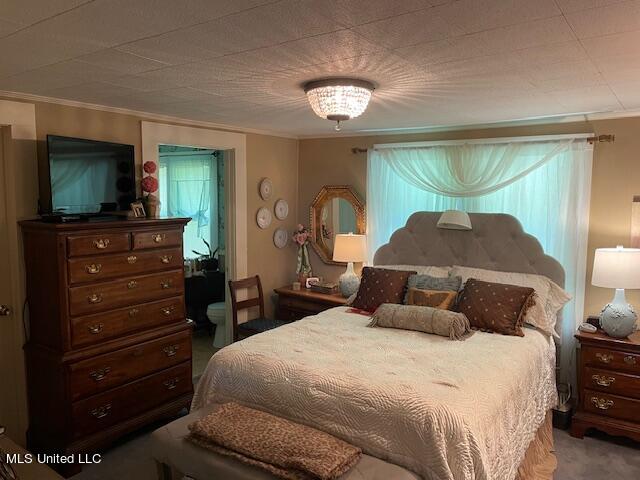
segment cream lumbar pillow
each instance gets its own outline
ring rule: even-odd
[[[465,315],[461,313],[429,307],[409,305],[389,304],[381,304],[372,316],[372,320],[369,326],[374,327],[393,328],[416,331],[448,337],[452,340],[461,340],[468,336],[472,333],[469,321]]]

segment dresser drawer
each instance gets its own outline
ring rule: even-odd
[[[99,343],[103,341],[127,334],[175,322],[183,321],[185,317],[184,306],[184,298],[181,296],[159,301],[136,305],[103,313],[71,318],[71,344],[73,348]]]
[[[637,376],[614,371],[585,367],[584,374],[583,384],[585,388],[621,395],[633,398],[640,399],[640,376]]]
[[[582,356],[584,356],[584,360],[588,365],[607,369],[620,370],[640,375],[640,354],[636,354],[588,346],[583,346]]]
[[[182,230],[173,229],[169,230],[162,230],[138,232],[133,232],[133,248],[134,250],[175,246],[181,246],[183,234]]]
[[[123,252],[130,250],[130,233],[98,233],[89,235],[73,236],[67,236],[68,257],[72,257],[86,255],[110,253]]]
[[[585,411],[592,413],[609,417],[616,418],[633,422],[640,422],[640,400],[637,400],[586,389],[584,391],[583,406]]]
[[[141,252],[130,252],[114,255],[96,256],[68,259],[68,265],[69,277],[72,284],[85,282],[98,281],[111,278],[169,269],[181,268],[183,264],[181,248],[174,248]]]
[[[172,399],[192,392],[191,366],[190,362],[185,362],[179,365],[83,400],[76,402],[72,405],[71,417],[73,428],[73,437],[78,438],[102,430],[117,423],[147,411]]]
[[[179,270],[134,277],[129,277],[119,280],[69,288],[70,315],[80,315],[103,311],[113,308],[138,304],[148,301],[182,294],[184,287],[184,271]]]
[[[72,400],[83,398],[131,381],[135,379],[191,359],[191,330],[180,333],[160,338],[81,361],[68,365],[69,379],[68,383]]]

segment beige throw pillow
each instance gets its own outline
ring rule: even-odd
[[[450,310],[455,301],[457,295],[457,291],[450,291],[432,290],[413,288],[409,288],[406,297],[406,305],[412,305],[436,308],[446,310]]]
[[[464,314],[452,311],[420,306],[391,304],[381,304],[373,315],[370,327],[392,328],[417,331],[447,337],[453,340],[462,340],[472,333],[469,321]]]

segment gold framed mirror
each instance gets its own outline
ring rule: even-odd
[[[311,245],[325,264],[343,265],[345,263],[333,261],[333,242],[336,234],[343,233],[349,233],[364,234],[366,226],[365,205],[356,192],[349,186],[324,186],[317,195],[311,205],[310,212]]]

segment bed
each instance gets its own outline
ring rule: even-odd
[[[462,343],[413,331],[367,328],[370,318],[339,307],[228,346],[213,356],[195,392],[191,410],[200,410],[217,403],[233,401],[323,430],[362,448],[367,457],[395,468],[392,479],[489,480],[524,478],[550,478],[556,461],[548,451],[551,440],[550,410],[557,402],[555,383],[555,348],[553,339],[533,328],[526,328],[524,338],[477,332]],[[468,266],[508,272],[532,273],[546,276],[562,287],[565,275],[558,261],[544,254],[537,239],[525,233],[516,218],[500,214],[470,214],[473,231],[440,230],[436,226],[439,212],[418,212],[375,253],[375,265]],[[245,466],[228,464],[225,478],[270,478],[251,475]]]

